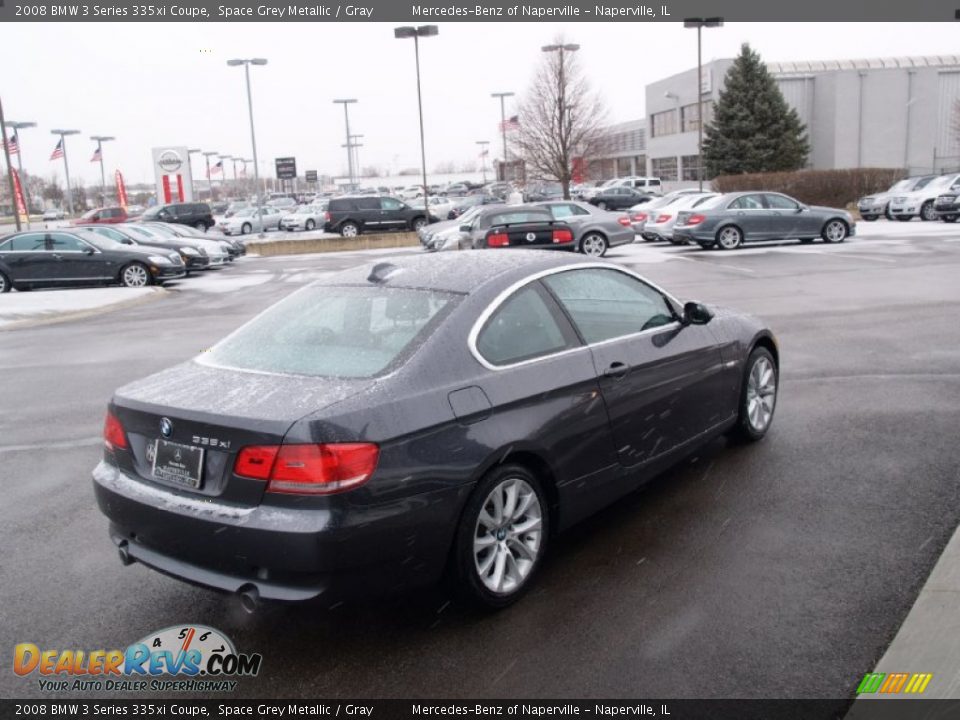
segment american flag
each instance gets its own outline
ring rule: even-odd
[[[514,115],[507,120],[500,123],[500,131],[507,131],[518,130],[520,126],[519,119],[519,115]]]
[[[64,157],[63,141],[62,137],[58,142],[55,148],[50,157],[51,161]]]
[[[18,135],[15,130],[9,141],[5,143],[6,148],[10,155],[14,155],[19,153]]]
[[[211,174],[217,174],[222,172],[223,168],[223,160],[219,161],[212,167]]]
[[[90,162],[100,162],[102,158],[102,149],[98,146],[93,155]]]

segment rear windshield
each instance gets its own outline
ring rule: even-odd
[[[275,305],[213,347],[200,362],[262,372],[343,378],[368,378],[384,372],[425,339],[439,321],[444,308],[452,308],[458,295],[436,291],[376,286],[317,286],[306,288]]]
[[[530,223],[549,222],[553,219],[551,214],[546,211],[514,211],[512,212],[505,212],[492,215],[489,220],[491,226],[522,223]]]

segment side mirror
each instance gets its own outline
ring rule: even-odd
[[[803,212],[807,210],[808,210],[808,206],[807,206],[803,204],[799,204],[797,209],[796,212],[799,213]]]
[[[93,248],[91,247],[85,247],[83,251],[84,255],[91,255],[95,252]]]
[[[467,224],[462,224],[464,225],[460,225],[459,230],[461,232],[465,232],[467,233],[471,231],[471,225]]]
[[[705,306],[699,303],[693,302],[686,302],[683,308],[683,315],[682,322],[686,325],[704,325],[710,322],[713,317],[713,313]]]

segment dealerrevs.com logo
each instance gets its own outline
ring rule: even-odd
[[[23,678],[38,675],[39,690],[55,692],[76,691],[212,691],[229,692],[236,689],[238,676],[256,676],[261,669],[262,655],[238,653],[232,641],[217,629],[200,625],[183,625],[166,628],[151,634],[121,650],[42,649],[35,643],[19,643],[14,648],[14,672]]]

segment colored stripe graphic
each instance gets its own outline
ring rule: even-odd
[[[856,690],[856,695],[873,693],[892,694],[904,693],[917,694],[923,693],[932,679],[933,673],[867,673]]]

